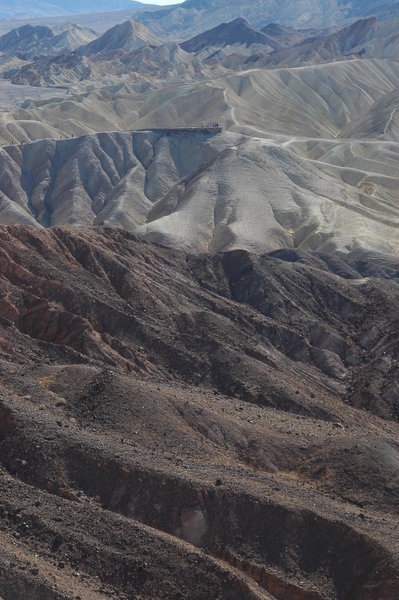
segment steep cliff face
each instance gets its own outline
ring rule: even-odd
[[[33,598],[131,598],[133,593],[152,598],[263,600],[397,598],[399,578],[397,527],[399,484],[397,477],[398,451],[398,287],[396,281],[399,265],[393,259],[354,253],[349,259],[290,251],[257,256],[241,250],[220,255],[194,256],[149,244],[123,231],[104,228],[45,228],[0,227],[0,476],[3,492],[0,504],[0,589],[5,600],[28,594]]]

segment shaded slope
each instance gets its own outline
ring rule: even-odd
[[[10,54],[14,54],[17,52],[25,52],[31,48],[31,46],[53,37],[53,33],[50,27],[42,26],[36,26],[26,25],[20,28],[15,29],[0,37],[0,51],[9,53]]]
[[[205,48],[214,46],[218,47],[222,47],[226,45],[240,44],[244,44],[248,46],[254,44],[261,44],[275,49],[279,46],[274,40],[252,26],[244,19],[238,18],[231,22],[222,24],[211,30],[203,33],[181,44],[181,47],[188,52],[197,52]]]
[[[0,37],[0,50],[5,56],[9,57],[16,56],[24,60],[33,60],[38,57],[52,55],[73,50],[93,40],[97,37],[94,31],[85,28],[78,25],[67,24],[61,27],[53,28],[45,26],[36,26],[26,25],[10,32]]]
[[[298,43],[304,39],[309,37],[313,35],[316,35],[317,31],[309,29],[305,30],[301,30],[283,26],[279,23],[270,23],[260,30],[277,43],[281,46],[290,46],[294,45]]]
[[[342,136],[364,139],[372,137],[399,142],[398,120],[399,104],[399,91],[396,89],[371,106],[369,110],[360,118],[356,120],[352,123],[342,132]]]
[[[268,68],[282,65],[296,67],[312,64],[355,58],[377,58],[396,59],[399,51],[399,40],[397,32],[398,26],[398,21],[394,20],[387,23],[378,21],[374,16],[369,18],[357,21],[351,25],[334,33],[315,36],[308,36],[300,41],[288,47],[280,49],[266,57],[261,58],[256,62]]]

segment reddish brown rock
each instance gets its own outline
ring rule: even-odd
[[[214,599],[351,600],[395,597],[399,573],[398,522],[399,491],[398,359],[399,287],[374,262],[360,265],[315,254],[281,253],[256,257],[240,250],[223,255],[194,257],[143,242],[120,230],[59,228],[46,230],[4,226],[0,230],[0,482],[0,544],[7,550],[0,558],[0,594],[6,600],[23,598],[153,598],[203,600]],[[36,564],[40,574],[19,568],[28,562]],[[374,277],[364,279],[364,269],[374,269]],[[53,569],[62,560],[65,569]]]

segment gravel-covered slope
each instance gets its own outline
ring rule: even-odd
[[[398,263],[381,257],[353,254],[347,260],[309,253],[284,252],[256,257],[244,251],[196,257],[148,244],[125,232],[108,229],[50,228],[0,227],[0,545],[0,595],[5,599],[95,599],[280,600],[394,600],[398,594],[398,335]]]

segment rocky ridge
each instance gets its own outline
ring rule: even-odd
[[[0,589],[5,600],[19,599],[28,592],[33,599],[152,598],[185,598],[357,600],[394,599],[398,591],[397,503],[398,417],[397,261],[356,254],[345,260],[316,254],[281,252],[256,257],[242,251],[210,256],[193,256],[148,244],[125,232],[108,229],[57,228],[46,230],[11,225],[0,230],[0,475],[4,491],[0,503]]]
[[[4,57],[17,57],[22,60],[27,61],[31,61],[39,57],[59,54],[65,52],[72,51],[94,40],[98,36],[92,30],[75,25],[70,23],[56,28],[52,28],[45,26],[36,26],[26,25],[12,31],[0,37],[0,51]]]
[[[102,133],[69,140],[43,140],[31,144],[13,145],[1,149],[0,220],[4,223],[20,222],[43,227],[62,224],[87,225],[109,225],[135,232],[152,241],[197,252],[209,252],[243,248],[259,253],[285,247],[348,253],[355,247],[396,256],[399,252],[395,237],[398,225],[394,199],[388,220],[386,216],[388,196],[369,207],[365,206],[366,190],[341,182],[331,174],[325,174],[291,150],[269,142],[254,141],[238,134],[222,133],[217,128],[154,130],[126,133]],[[244,173],[241,166],[244,159],[246,166]]]
[[[375,0],[354,0],[350,2],[344,1],[339,3],[326,0],[308,0],[298,3],[294,3],[290,0],[284,0],[278,3],[267,0],[259,0],[255,2],[244,2],[240,0],[187,0],[181,4],[150,12],[144,11],[138,14],[137,18],[156,35],[166,34],[173,38],[180,37],[183,31],[193,36],[236,18],[244,18],[258,28],[262,28],[270,23],[278,21],[282,25],[298,28],[316,27],[321,28],[343,26],[363,17],[388,14],[391,19],[393,14],[398,17],[396,0],[384,0],[376,5]]]

